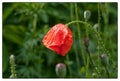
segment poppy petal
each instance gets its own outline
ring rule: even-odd
[[[65,56],[66,53],[67,55],[67,53],[70,49],[72,45],[73,40],[72,37],[72,32],[68,27],[63,24],[58,24],[54,26],[48,31],[48,32],[45,36],[42,41],[45,46],[50,49],[54,51],[63,56]]]

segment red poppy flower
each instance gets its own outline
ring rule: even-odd
[[[54,51],[63,56],[65,56],[70,49],[72,45],[73,41],[72,36],[72,32],[66,25],[62,24],[58,24],[54,26],[53,26],[48,32],[45,36],[42,41],[45,46],[50,49]]]

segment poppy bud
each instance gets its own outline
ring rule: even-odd
[[[95,79],[96,76],[96,73],[92,73],[92,75]]]
[[[92,27],[94,28],[97,33],[98,30],[98,24],[96,24]]]
[[[65,56],[70,49],[72,45],[73,41],[72,34],[72,32],[66,25],[62,24],[58,24],[54,26],[53,26],[44,37],[42,41],[45,46],[50,49],[56,52],[57,52],[57,54],[64,56]]]
[[[14,55],[10,55],[10,64],[13,64],[14,60]]]
[[[109,59],[107,55],[108,54],[101,54],[100,56],[102,65],[107,66],[109,63]]]
[[[85,10],[87,11],[84,11],[84,19],[87,21],[90,19],[91,13],[89,10]]]
[[[89,38],[84,38],[83,42],[85,46],[88,46],[89,44]]]
[[[56,70],[55,68],[57,76],[61,78],[64,78],[66,75],[66,65],[62,63],[58,63],[56,66]]]

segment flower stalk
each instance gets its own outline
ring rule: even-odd
[[[11,69],[11,73],[10,78],[16,78],[16,74],[15,67],[15,62],[14,55],[10,55],[10,61]]]

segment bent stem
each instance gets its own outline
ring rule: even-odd
[[[68,26],[77,22],[78,23],[84,24],[88,27],[90,27],[93,31],[94,29],[94,32],[98,34],[91,25],[86,22],[82,21],[72,21],[66,24]],[[100,70],[96,69],[96,67],[93,62],[91,57],[90,54],[89,50],[87,50],[87,52],[91,61],[91,62],[93,65],[99,77],[99,71]],[[87,65],[86,69],[88,67]]]
[[[88,24],[86,22],[77,20],[78,21],[72,21],[64,25],[69,26],[71,24],[77,23]]]

